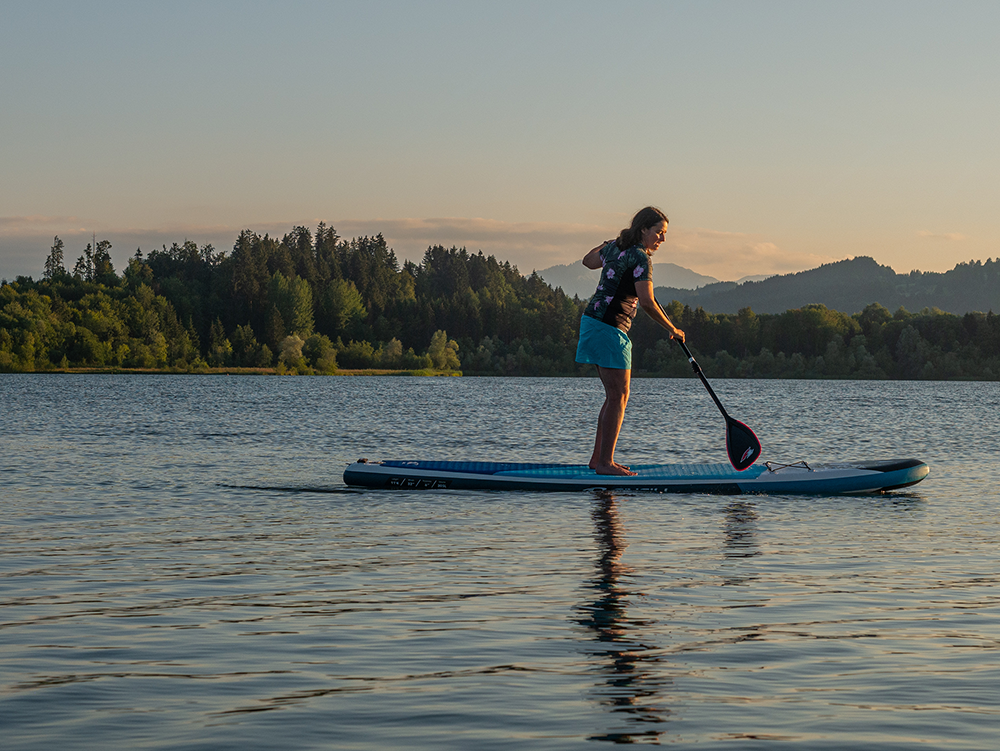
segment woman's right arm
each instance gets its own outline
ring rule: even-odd
[[[603,267],[603,262],[600,256],[600,251],[605,247],[606,243],[602,243],[588,252],[584,257],[582,262],[584,266],[590,269],[597,269]]]

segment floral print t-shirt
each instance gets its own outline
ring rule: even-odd
[[[638,301],[635,285],[641,281],[651,281],[651,273],[649,257],[641,246],[637,245],[625,250],[619,250],[616,241],[608,242],[599,252],[603,263],[602,275],[595,294],[587,305],[584,314],[615,327],[627,333],[636,314]]]

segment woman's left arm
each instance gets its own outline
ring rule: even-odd
[[[582,262],[584,266],[590,269],[597,269],[603,267],[603,262],[600,256],[600,251],[605,247],[606,243],[602,243],[588,252],[584,257]]]

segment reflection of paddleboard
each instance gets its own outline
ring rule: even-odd
[[[769,461],[740,472],[725,464],[649,465],[632,466],[635,476],[602,476],[583,465],[434,461],[369,461],[362,459],[346,467],[343,478],[347,485],[392,489],[463,489],[567,491],[600,488],[638,489],[674,493],[706,493],[729,494],[754,493],[782,494],[787,493],[820,495],[877,492],[905,487],[921,481],[929,472],[929,465],[915,459],[809,465],[802,461],[788,466]]]

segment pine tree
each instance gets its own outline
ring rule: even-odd
[[[112,245],[109,240],[103,240],[96,243],[93,258],[93,280],[111,286],[116,285],[119,281],[114,269],[110,253]]]
[[[43,278],[49,281],[55,280],[67,274],[64,264],[64,242],[57,236],[55,236],[53,245],[50,250],[50,253],[45,263]]]
[[[73,276],[79,280],[90,281],[94,281],[94,258],[92,245],[88,244],[85,249],[83,255],[78,258],[74,267]]]

